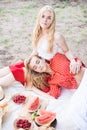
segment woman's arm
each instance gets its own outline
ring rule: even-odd
[[[65,38],[62,36],[64,35],[58,34],[55,35],[56,42],[61,49],[64,53],[65,55],[70,61],[74,59],[74,57],[70,51],[67,45]]]
[[[38,54],[36,50],[33,50],[31,54],[30,53],[29,57],[24,60],[24,65],[26,65],[27,61],[29,61],[30,58],[35,55],[39,55]]]
[[[61,48],[65,55],[70,61],[70,73],[73,73],[74,74],[79,72],[80,70],[81,65],[82,65],[80,61],[77,60],[76,62],[73,55],[71,52],[68,47],[64,37],[63,36],[58,34],[57,36],[57,33],[55,37],[56,41],[56,42],[60,48]]]

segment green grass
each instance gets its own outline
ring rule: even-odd
[[[0,38],[0,44],[4,44],[2,45],[7,46],[9,45],[9,39],[5,37],[1,37],[3,38]]]
[[[26,7],[26,8],[31,9],[32,9],[38,6],[37,5],[35,2],[33,2],[29,3]]]
[[[83,4],[78,5],[78,4],[74,6],[70,5],[67,1],[63,1],[62,3],[59,3],[52,5],[56,13],[56,22],[58,27],[59,27],[58,29],[66,35],[67,38],[70,33],[71,33],[71,35],[76,32],[80,36],[79,40],[84,39],[84,34],[87,33],[87,30],[85,26],[86,26],[87,22],[87,5]],[[24,30],[25,32],[28,27],[29,29],[34,26],[39,9],[38,5],[34,2],[32,2],[32,1],[27,4],[17,7],[1,8],[0,6],[0,16],[1,20],[0,25],[2,25],[4,28],[3,23],[5,23],[10,26],[10,23],[13,24],[13,28],[11,24],[11,28],[7,31],[12,33],[16,33],[14,37],[14,35],[12,35],[13,41],[17,40],[20,36],[20,34],[22,38],[24,34]],[[4,36],[0,36],[0,38],[3,40],[0,40],[0,44],[2,42],[4,44],[9,44],[9,39],[1,38]],[[19,23],[18,28],[14,26]],[[1,27],[0,32],[2,32],[3,28],[2,29]],[[32,32],[29,32],[29,34],[31,33],[32,35]],[[75,39],[78,39],[78,35],[77,38]]]

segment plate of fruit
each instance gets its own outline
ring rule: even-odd
[[[32,122],[27,118],[25,117],[18,117],[16,120],[15,118],[14,125],[15,130],[32,130],[33,126]]]
[[[12,96],[12,101],[17,104],[22,104],[26,102],[27,97],[25,95],[21,94],[14,94],[16,95]]]

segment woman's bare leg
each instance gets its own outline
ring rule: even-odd
[[[5,87],[9,86],[10,85],[15,81],[15,79],[12,73],[10,71],[10,73],[5,76],[4,75],[1,79],[0,77],[0,86]]]
[[[9,67],[5,67],[1,69],[0,70],[0,77],[1,79],[4,75],[5,76],[11,72]]]

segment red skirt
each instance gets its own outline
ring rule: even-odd
[[[23,68],[24,66],[25,68],[24,63],[25,62],[18,62],[20,63],[13,64],[9,66],[10,69],[15,79],[15,80],[20,82],[24,85],[26,81]]]

